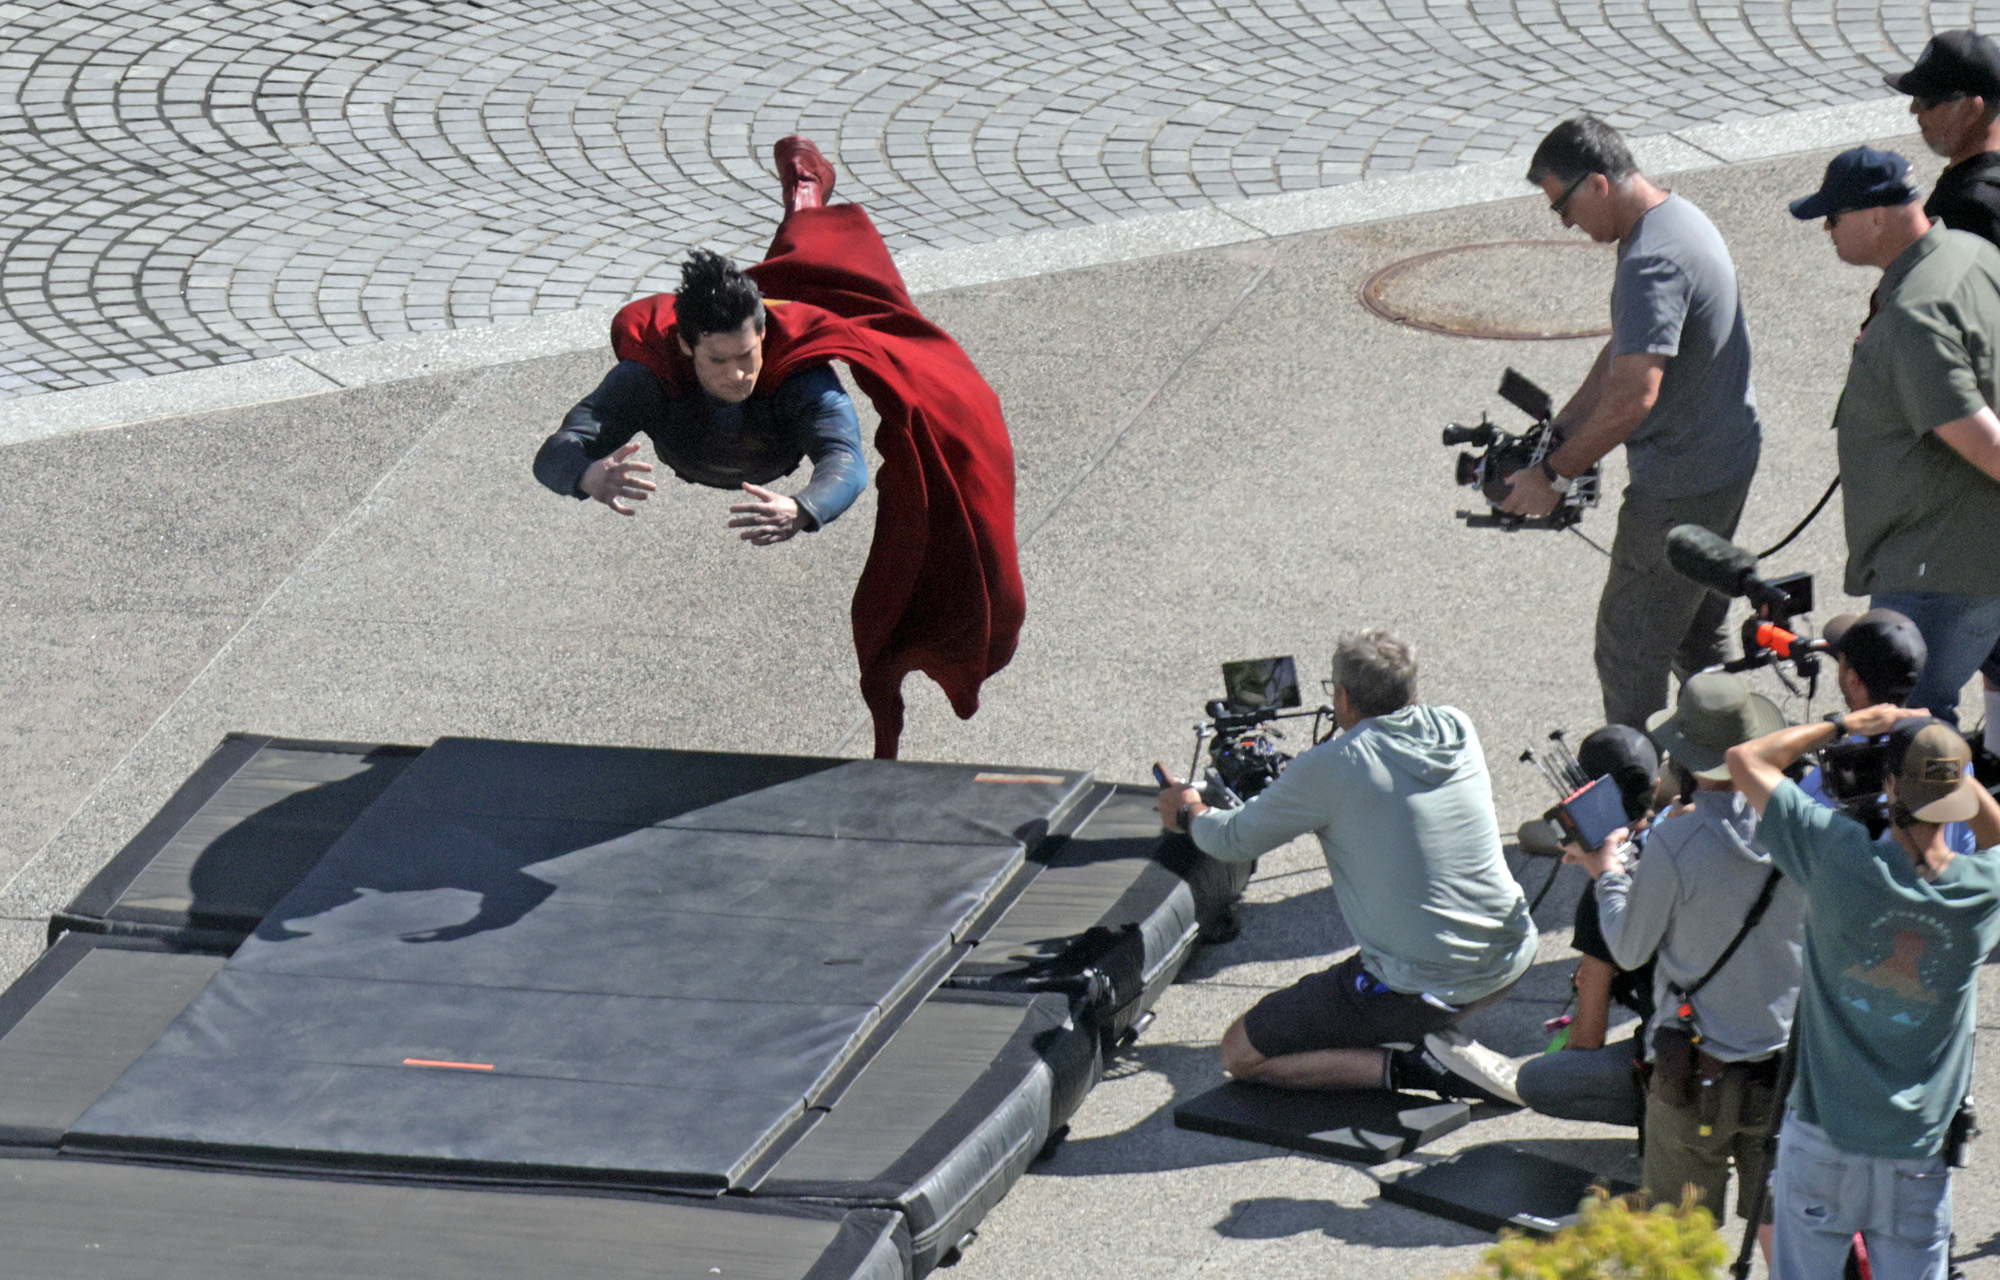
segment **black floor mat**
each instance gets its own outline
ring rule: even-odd
[[[1293,1090],[1233,1081],[1205,1093],[1174,1109],[1176,1127],[1279,1146],[1307,1153],[1373,1165],[1396,1159],[1470,1122],[1470,1109],[1462,1102],[1441,1102],[1425,1095],[1371,1091],[1328,1093]]]
[[[889,1211],[792,1208],[772,1212],[739,1203],[549,1194],[270,1176],[80,1160],[0,1158],[0,1233],[7,1275],[42,1280],[527,1280],[585,1277],[600,1280],[903,1280],[908,1275],[907,1238],[899,1216]]]
[[[1579,1205],[1598,1186],[1615,1195],[1637,1189],[1630,1184],[1605,1177],[1587,1169],[1499,1143],[1470,1147],[1424,1167],[1381,1180],[1382,1198],[1493,1233],[1509,1227],[1546,1236],[1574,1223]]]

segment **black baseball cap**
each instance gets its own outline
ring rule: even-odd
[[[1790,202],[1791,215],[1801,220],[1815,220],[1834,213],[1867,208],[1906,205],[1917,198],[1917,191],[1908,183],[1909,161],[1898,153],[1860,146],[1841,153],[1828,163],[1820,190]]]
[[[1914,688],[1927,662],[1927,645],[1913,621],[1894,610],[1872,609],[1860,615],[1839,615],[1827,622],[1821,633],[1831,652],[1847,661],[1871,694],[1880,700],[1898,702]]]
[[[1593,778],[1610,775],[1620,792],[1628,819],[1636,821],[1651,810],[1653,794],[1657,786],[1660,767],[1659,751],[1651,738],[1639,730],[1625,725],[1609,725],[1594,731],[1578,745],[1577,758],[1585,774]]]
[[[1969,29],[1936,34],[1925,46],[1911,71],[1884,75],[1884,82],[1894,91],[1922,98],[1937,99],[1961,95],[1979,95],[1990,105],[2000,104],[2000,48],[1994,41]]]

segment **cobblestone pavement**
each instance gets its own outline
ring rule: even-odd
[[[1822,0],[1010,0],[1006,5],[938,0],[613,5],[594,0],[103,1],[0,6],[0,397],[614,302],[670,284],[670,259],[694,242],[755,256],[777,212],[766,160],[770,141],[797,130],[817,137],[842,168],[841,194],[866,202],[896,249],[949,245],[1505,156],[1567,112],[1588,107],[1639,133],[1882,95],[1878,70],[1905,64],[1934,28],[1992,24],[2000,3]]]

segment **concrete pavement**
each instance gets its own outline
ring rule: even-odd
[[[418,743],[446,733],[748,750],[861,753],[866,743],[844,613],[872,526],[873,494],[829,530],[768,550],[737,544],[722,527],[727,495],[671,484],[634,520],[547,494],[526,473],[536,443],[609,361],[585,352],[5,446],[13,500],[0,510],[0,640],[10,698],[0,753],[0,943],[9,975],[33,954],[46,918],[120,846],[227,730]],[[1154,757],[1178,764],[1223,659],[1291,651],[1316,676],[1338,628],[1385,622],[1420,645],[1424,697],[1468,709],[1484,738],[1505,826],[1547,806],[1546,786],[1512,758],[1552,728],[1596,725],[1589,622],[1604,561],[1582,537],[1463,529],[1439,425],[1501,407],[1492,390],[1509,364],[1561,394],[1585,369],[1592,342],[1505,343],[1451,338],[1387,323],[1358,304],[1359,286],[1382,266],[1438,248],[1561,235],[1537,196],[937,292],[924,304],[978,359],[1007,406],[1021,466],[1019,513],[1031,613],[1020,652],[968,724],[913,678],[906,757],[1088,767],[1111,779],[1140,779]],[[1479,1233],[1377,1201],[1363,1171],[1171,1128],[1171,1104],[1218,1081],[1213,1041],[1245,1005],[1349,944],[1313,850],[1297,844],[1265,860],[1237,941],[1207,952],[1078,1117],[1071,1138],[992,1213],[959,1276],[1444,1275],[1476,1258]],[[1834,468],[1825,427],[1872,278],[1835,262],[1822,232],[1786,217],[1782,200],[1816,186],[1823,152],[1684,173],[1673,184],[1712,213],[1735,249],[1753,328],[1767,452],[1740,541],[1765,546],[1802,514]],[[1564,996],[1573,869],[1543,907],[1544,962],[1476,1031],[1505,1052],[1530,1053]],[[1610,255],[1467,254],[1469,278],[1507,306],[1606,293]],[[1506,1138],[1607,1168],[1630,1153],[1618,1131],[1517,1115],[1482,1119],[1437,1149]],[[1990,1276],[2000,1255],[2000,1203],[1984,1150],[1959,1184],[1960,1249]],[[1818,574],[1821,619],[1840,609],[1838,504],[1773,566]],[[1981,1036],[2000,1030],[2000,995],[1988,983]],[[1608,542],[1609,504],[1581,532]],[[1520,869],[1531,892],[1549,867]]]

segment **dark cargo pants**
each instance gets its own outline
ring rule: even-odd
[[[1666,560],[1665,539],[1670,528],[1685,523],[1698,524],[1727,539],[1734,536],[1753,477],[1701,494],[1674,498],[1653,497],[1627,489],[1621,503],[1609,570],[1597,617],[1595,658],[1607,723],[1644,728],[1648,715],[1666,706],[1670,670],[1684,676],[1724,660],[1728,599],[1677,573]]]

